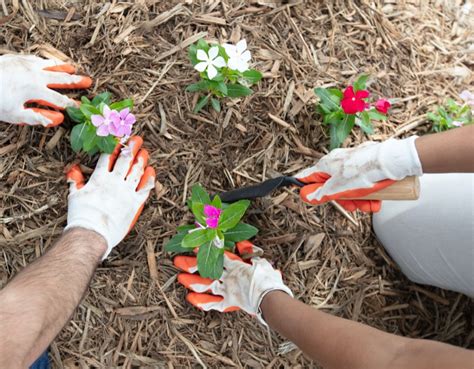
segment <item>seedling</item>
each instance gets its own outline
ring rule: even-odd
[[[258,233],[258,229],[248,224],[242,223],[241,220],[250,204],[249,200],[241,200],[230,205],[222,203],[218,195],[213,196],[212,202],[209,194],[197,183],[192,188],[192,195],[187,204],[188,208],[193,212],[195,219],[195,224],[178,227],[178,232],[165,246],[166,252],[179,253],[189,253],[198,247],[197,258],[197,265],[199,273],[202,277],[217,279],[221,277],[223,270],[223,258],[225,250],[234,251],[235,243],[241,241],[247,240],[253,237]]]
[[[435,112],[428,112],[427,117],[432,123],[432,130],[435,132],[440,132],[474,123],[473,115],[474,103],[474,95],[468,91],[464,91],[458,96],[465,101],[461,104],[452,99],[448,99],[443,106],[438,106]]]
[[[389,101],[384,99],[378,99],[373,106],[368,101],[370,94],[366,87],[368,75],[360,75],[354,84],[348,87],[343,91],[337,88],[315,88],[314,91],[320,100],[317,106],[317,110],[323,118],[323,123],[329,125],[330,141],[330,149],[339,148],[349,135],[355,125],[359,126],[366,134],[373,134],[372,120],[387,120],[386,114],[391,105]]]
[[[112,153],[121,138],[124,142],[131,135],[132,127],[136,120],[134,115],[130,112],[133,107],[133,101],[129,99],[111,103],[111,94],[107,91],[96,96],[91,100],[84,96],[81,99],[79,108],[71,107],[67,108],[67,112],[72,121],[77,123],[73,128],[70,136],[71,146],[75,152],[84,151],[88,154],[92,155],[98,152],[105,153]]]
[[[199,99],[194,109],[196,113],[209,104],[217,112],[221,112],[221,105],[219,99],[224,97],[237,98],[247,96],[253,93],[252,89],[248,88],[261,80],[262,74],[258,71],[254,69],[249,69],[249,63],[252,58],[245,39],[239,41],[236,45],[226,44],[221,45],[217,44],[210,44],[201,38],[197,43],[190,46],[188,52],[190,61],[194,67],[200,74],[201,81],[190,85],[185,90],[189,92],[196,92],[205,93]]]

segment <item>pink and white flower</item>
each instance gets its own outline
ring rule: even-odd
[[[113,122],[114,117],[114,113],[118,113],[114,110],[111,110],[106,104],[103,109],[102,115],[91,115],[91,121],[94,126],[97,127],[96,134],[103,137],[110,135],[110,128]]]
[[[136,120],[135,115],[131,114],[129,108],[125,108],[118,112],[114,111],[115,113],[112,118],[112,123],[110,127],[110,133],[117,137],[130,136],[132,131],[132,127]]]

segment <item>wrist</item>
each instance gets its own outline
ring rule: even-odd
[[[274,289],[276,290],[271,290],[265,293],[261,298],[258,308],[258,316],[260,321],[266,326],[269,321],[269,317],[271,317],[271,312],[273,311],[273,307],[280,305],[282,300],[288,299],[292,299],[293,296],[290,290],[286,291],[279,289]]]
[[[70,246],[74,241],[74,250],[82,253],[86,253],[98,261],[102,259],[107,250],[107,241],[103,236],[96,232],[92,230],[80,227],[74,227],[65,229],[63,236],[68,242],[65,243]]]

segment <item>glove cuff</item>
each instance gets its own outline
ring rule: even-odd
[[[266,327],[268,327],[268,325],[263,318],[263,313],[261,309],[261,304],[265,296],[269,293],[275,291],[280,291],[284,292],[288,294],[292,297],[294,297],[293,293],[292,292],[287,286],[283,285],[281,285],[281,286],[266,290],[262,293],[258,300],[257,305],[257,312],[256,316],[258,321]]]
[[[408,176],[420,176],[423,174],[422,167],[415,144],[415,141],[419,136],[412,136],[402,140],[390,139],[386,141],[380,146],[380,150],[378,154],[378,161],[384,174],[387,178],[395,180],[400,180]]]
[[[64,228],[64,232],[72,228],[78,227],[90,230],[95,232],[102,236],[106,241],[107,247],[107,249],[102,258],[101,261],[104,261],[108,256],[113,248],[110,241],[104,232],[95,224],[91,222],[87,221],[76,221],[66,224],[68,225]]]

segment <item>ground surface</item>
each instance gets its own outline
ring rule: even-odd
[[[199,312],[184,301],[185,291],[175,282],[176,274],[169,256],[163,252],[163,242],[173,234],[176,226],[191,219],[184,205],[190,185],[198,181],[214,192],[271,177],[275,172],[292,173],[313,163],[328,147],[327,135],[313,114],[315,99],[311,91],[314,86],[343,86],[362,72],[369,72],[374,80],[370,87],[375,94],[398,99],[387,123],[377,125],[373,140],[430,131],[424,114],[447,96],[453,97],[470,83],[469,44],[467,17],[459,13],[458,2],[396,1],[309,1],[298,4],[266,6],[264,1],[141,1],[113,4],[96,1],[4,1],[0,1],[0,53],[21,52],[71,58],[83,72],[93,76],[95,83],[89,94],[110,90],[117,98],[134,97],[139,121],[136,132],[144,136],[160,181],[135,229],[98,270],[82,304],[50,348],[54,367],[206,367],[306,368],[314,365],[299,351],[243,313],[223,314]],[[462,295],[411,283],[405,279],[374,238],[368,216],[353,214],[356,226],[331,205],[310,208],[299,201],[295,192],[288,191],[255,203],[247,220],[261,230],[256,242],[265,249],[265,256],[273,260],[298,298],[325,311],[398,334],[436,339],[472,348],[472,302]],[[65,224],[67,188],[63,175],[64,164],[78,160],[91,169],[95,161],[74,155],[67,139],[71,126],[67,121],[62,130],[4,126],[0,131],[0,286],[51,246]],[[182,48],[196,34],[216,41],[247,39],[256,68],[264,72],[265,77],[251,97],[238,101],[227,101],[221,113],[191,114],[197,96],[183,92],[186,85],[197,80]],[[346,144],[351,146],[368,139],[357,130]],[[269,119],[269,112],[288,123],[287,128]],[[76,13],[67,15],[74,6]]]

